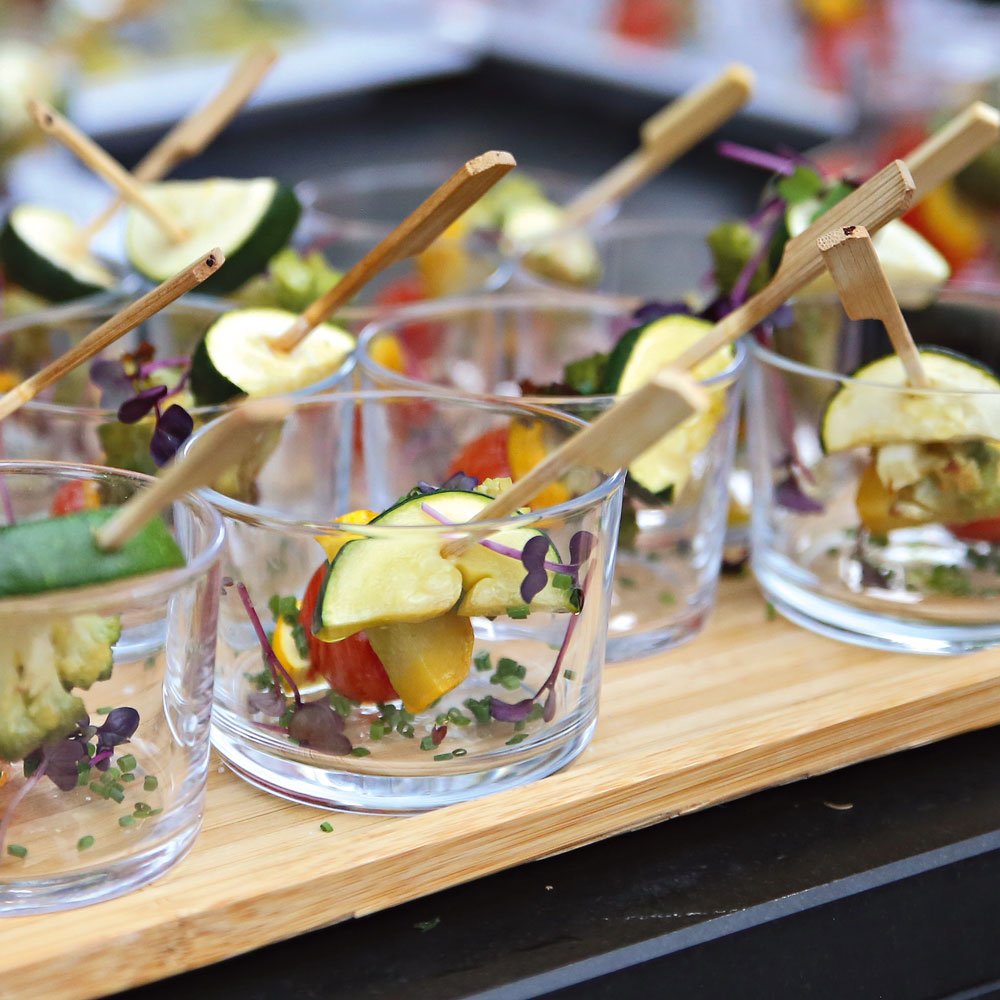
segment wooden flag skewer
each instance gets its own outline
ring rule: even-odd
[[[517,163],[507,152],[489,151],[469,161],[344,275],[327,293],[308,306],[288,330],[271,343],[278,351],[289,352],[299,345],[315,326],[326,320],[370,280],[391,264],[422,251]]]
[[[997,108],[977,100],[906,156],[905,162],[912,175],[916,188],[915,200],[918,201],[940,184],[951,177],[1000,139],[1000,112]]]
[[[656,375],[643,387],[617,402],[591,424],[575,434],[457,530],[479,522],[489,522],[507,516],[528,505],[546,486],[560,479],[573,468],[581,465],[598,468],[607,473],[626,467],[645,450],[690,416],[706,409],[710,401],[707,393],[692,376],[677,371],[665,370]],[[443,556],[455,555],[477,542],[473,532],[446,542],[441,549]]]
[[[732,64],[724,69],[714,80],[692,90],[669,104],[644,122],[640,129],[641,144],[636,150],[592,183],[565,206],[565,214],[559,226],[560,231],[580,226],[590,219],[603,205],[619,200],[660,172],[731,118],[749,100],[754,84],[753,71],[741,64]]]
[[[153,517],[186,492],[212,481],[221,471],[240,460],[252,447],[259,446],[261,433],[269,426],[284,421],[292,406],[287,400],[271,399],[247,402],[237,407],[223,420],[213,422],[185,456],[176,462],[150,487],[139,492],[127,502],[104,524],[93,533],[98,548],[108,551],[120,548]]]
[[[175,125],[140,161],[131,172],[136,180],[143,183],[158,181],[171,172],[177,164],[202,152],[234,117],[254,92],[277,58],[277,51],[269,45],[262,45],[252,50],[233,71],[223,88],[207,103],[194,111]],[[99,232],[122,206],[125,199],[117,194],[104,210],[82,229],[81,238],[86,244]]]
[[[0,421],[10,415],[73,369],[92,357],[170,303],[205,280],[223,264],[225,259],[220,249],[216,248],[123,309],[90,333],[74,347],[0,397]]]
[[[883,323],[895,351],[903,364],[909,384],[916,387],[927,388],[930,382],[923,368],[917,348],[884,272],[866,227],[853,225],[834,230],[819,237],[817,244],[820,254],[836,285],[838,293],[847,315],[852,319],[878,319]]]
[[[117,190],[120,195],[146,213],[163,231],[172,243],[179,243],[188,237],[188,233],[181,227],[161,208],[150,199],[139,182],[103,149],[47,104],[31,98],[28,102],[28,111],[41,129],[71,150],[80,160]]]

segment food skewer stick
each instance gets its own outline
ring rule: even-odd
[[[27,103],[29,112],[41,129],[71,150],[82,162],[116,189],[122,197],[134,204],[148,215],[163,231],[173,244],[187,239],[188,233],[165,212],[149,198],[139,182],[103,149],[65,118],[48,105],[36,99],[30,99]]]
[[[147,183],[160,180],[169,173],[183,160],[196,156],[206,148],[233,118],[254,92],[277,58],[277,51],[267,44],[254,48],[236,67],[221,90],[205,104],[196,109],[174,126],[139,162],[132,171],[132,175],[138,182]],[[107,223],[123,204],[123,198],[117,194],[103,211],[81,230],[81,240],[87,244]]]
[[[223,264],[225,259],[220,249],[215,248],[117,313],[90,333],[71,349],[0,397],[0,420],[6,418],[70,371],[101,351],[173,301],[205,280]]]
[[[489,521],[506,516],[527,505],[548,485],[560,479],[572,468],[581,464],[598,468],[607,473],[626,467],[645,450],[691,415],[706,410],[710,401],[709,396],[693,377],[680,371],[664,370],[657,374],[643,387],[617,402],[586,428],[576,433],[465,524],[470,525],[478,521]],[[442,554],[448,556],[457,554],[476,542],[475,536],[466,536],[448,541],[442,548]]]
[[[320,323],[325,321],[363,286],[388,266],[422,251],[516,164],[513,156],[507,152],[490,151],[470,160],[345,274],[327,293],[308,306],[286,332],[271,343],[279,351],[290,352]]]
[[[916,186],[915,201],[919,200],[936,187],[953,176],[970,162],[1000,139],[1000,112],[997,108],[977,100],[907,155],[905,161]]]
[[[149,488],[141,491],[128,501],[104,524],[94,532],[96,544],[101,550],[110,551],[121,547],[152,518],[184,493],[210,482],[218,476],[220,471],[237,462],[254,446],[259,446],[261,432],[268,425],[282,422],[290,411],[291,405],[287,400],[271,399],[247,402],[235,408],[226,420],[212,423],[184,457],[177,461]]]
[[[825,265],[832,276],[845,311],[852,320],[877,319],[883,323],[893,347],[902,362],[909,385],[926,389],[931,383],[923,369],[918,350],[887,279],[866,227],[851,225],[825,234],[818,239],[817,245]]]
[[[575,228],[585,223],[605,204],[619,200],[663,170],[732,117],[750,98],[754,83],[754,74],[747,66],[735,63],[728,66],[712,81],[693,89],[669,104],[645,121],[640,128],[640,147],[589,185],[565,206],[565,215],[559,226],[560,230]]]
[[[716,323],[708,333],[679,356],[671,366],[683,370],[690,369],[761,322],[801,288],[824,272],[824,264],[816,243],[819,237],[832,229],[858,224],[873,232],[905,212],[913,201],[914,185],[903,161],[895,160],[842,200],[829,209],[798,236],[787,241],[779,267],[770,282],[759,292]]]

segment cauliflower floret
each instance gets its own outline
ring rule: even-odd
[[[0,636],[0,758],[13,761],[20,760],[40,744],[69,734],[86,712],[82,700],[70,692],[74,686],[88,687],[94,682],[110,675],[113,644],[120,634],[119,619],[83,615],[63,621],[19,629]]]

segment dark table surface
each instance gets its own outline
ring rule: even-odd
[[[290,940],[217,965],[122,994],[130,1000],[201,998],[328,1000],[566,997],[777,998],[1000,998],[1000,729],[968,735],[767,792],[460,886],[397,908]],[[231,128],[207,153],[178,172],[182,175],[273,173],[292,181],[366,163],[397,159],[465,159],[487,148],[510,148],[523,162],[593,175],[632,149],[638,123],[657,102],[489,63],[470,76],[253,116]],[[724,164],[704,145],[628,204],[629,215],[743,212],[753,205],[762,178]],[[804,149],[821,137],[786,133],[750,136],[736,123],[727,134],[766,146],[786,141]],[[127,162],[141,154],[150,136],[121,136],[112,149]]]

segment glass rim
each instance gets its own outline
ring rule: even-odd
[[[109,319],[135,299],[117,295],[110,301],[106,298],[107,293],[99,293],[0,322],[0,340],[27,328],[96,316],[101,317],[100,322]],[[190,293],[170,303],[149,318],[165,314],[203,310],[218,315],[243,309],[268,308],[241,305],[237,302],[211,296]],[[21,409],[41,415],[117,419],[117,409],[76,406],[36,399],[25,402]],[[319,383],[304,387],[296,392],[306,393],[329,380],[338,385],[351,374],[356,364],[358,338],[351,335],[356,345],[345,357],[339,367]],[[375,321],[381,313],[379,309],[365,306],[338,310],[336,318],[357,319],[367,324]],[[245,396],[226,403],[192,406],[186,409],[193,416],[206,416],[227,411],[242,402]]]
[[[832,382],[844,386],[858,386],[868,389],[886,390],[913,396],[958,397],[991,397],[1000,393],[1000,386],[995,390],[940,387],[921,387],[877,382],[857,377],[853,374],[839,373],[809,365],[786,357],[748,337],[751,356],[757,361],[776,368],[823,382]],[[976,304],[1000,310],[1000,286],[983,283],[970,283],[942,287],[935,299],[926,308],[940,303],[949,304]],[[945,351],[950,350],[929,343],[916,346]],[[980,365],[984,370],[1000,378],[1000,373],[994,372],[985,365]],[[832,294],[831,302],[839,300]]]
[[[388,333],[409,321],[463,312],[495,310],[499,307],[576,311],[591,310],[610,316],[626,316],[632,307],[633,298],[582,292],[570,299],[560,292],[546,295],[526,293],[508,295],[504,293],[433,301],[401,308],[369,322],[358,335],[356,353],[358,368],[369,374],[393,380],[413,391],[422,389],[466,399],[509,399],[544,408],[563,405],[584,405],[607,404],[624,397],[614,394],[604,394],[565,396],[530,395],[526,396],[501,396],[491,393],[475,393],[409,377],[380,365],[370,354],[369,347],[378,336]],[[746,364],[747,352],[740,338],[733,343],[734,358],[721,373],[698,381],[701,388],[714,389],[737,378]]]
[[[205,575],[221,554],[225,538],[225,525],[218,511],[194,490],[184,494],[172,503],[185,505],[196,515],[204,519],[210,536],[201,549],[181,567],[136,575],[104,583],[48,591],[30,595],[17,595],[0,598],[0,611],[5,615],[13,613],[41,613],[54,599],[58,604],[57,611],[71,613],[84,612],[97,606],[104,607],[117,603],[128,606],[170,596],[186,584]],[[0,460],[0,479],[9,475],[38,475],[69,480],[76,478],[125,480],[148,488],[156,481],[154,477],[141,473],[84,463],[31,460]],[[68,477],[53,477],[53,473],[69,473]]]
[[[294,534],[338,536],[346,533],[383,538],[410,534],[450,533],[463,528],[469,523],[410,525],[346,525],[333,522],[315,522],[287,516],[260,506],[232,499],[210,487],[201,487],[196,493],[224,516],[253,526],[271,528]],[[469,397],[437,391],[385,390],[354,390],[344,392],[332,392],[308,396],[284,397],[296,411],[311,407],[384,400],[431,400],[479,409],[527,411],[554,421],[575,426],[578,430],[587,426],[586,422],[573,415],[546,407],[520,403],[516,397]],[[494,531],[517,527],[528,527],[541,520],[569,516],[602,504],[624,484],[626,469],[620,469],[609,475],[595,468],[594,472],[602,478],[587,492],[559,504],[522,514],[514,514],[475,522],[476,527]],[[186,440],[179,453],[181,458],[206,429],[202,427]]]

